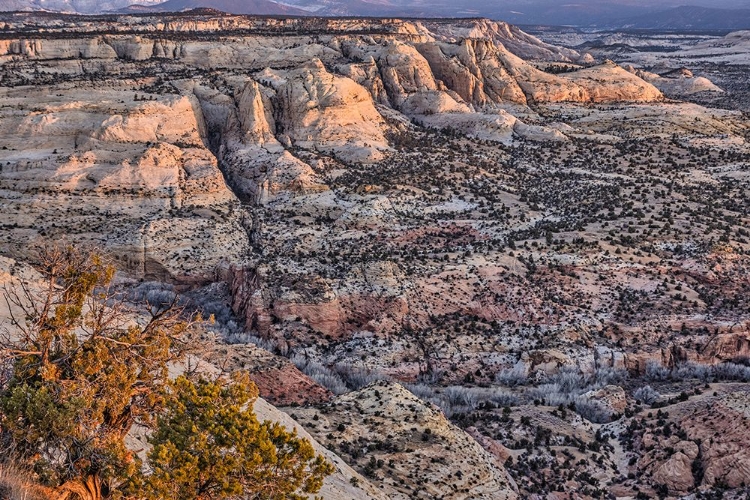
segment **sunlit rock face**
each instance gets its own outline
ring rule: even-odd
[[[113,82],[105,85],[92,85],[3,89],[3,101],[10,105],[3,108],[0,126],[5,139],[0,177],[6,195],[4,202],[6,222],[14,225],[14,238],[3,243],[10,252],[22,254],[29,246],[51,237],[100,245],[111,251],[121,267],[136,276],[151,279],[186,281],[210,279],[219,263],[240,257],[247,249],[246,236],[234,212],[238,199],[226,185],[216,159],[204,142],[205,128],[200,106],[196,97],[173,95],[141,101],[129,87]],[[219,251],[211,242],[218,243],[225,248]]]
[[[7,140],[2,178],[13,193],[33,192],[37,203],[17,199],[9,204],[14,224],[27,227],[50,207],[72,212],[71,199],[91,198],[79,211],[40,234],[39,227],[23,231],[15,250],[46,234],[79,233],[92,241],[105,241],[100,233],[111,224],[106,240],[126,268],[137,276],[188,280],[208,277],[228,263],[239,263],[247,252],[247,229],[235,211],[237,197],[254,203],[267,201],[282,193],[321,193],[329,188],[307,160],[288,153],[290,147],[327,155],[348,163],[375,163],[392,149],[387,137],[404,129],[409,120],[434,128],[452,128],[476,138],[509,142],[515,136],[557,141],[567,139],[558,129],[527,124],[503,108],[507,105],[525,106],[529,102],[585,101],[592,102],[659,100],[660,94],[635,76],[609,64],[560,77],[541,72],[499,44],[504,40],[524,55],[559,58],[547,45],[516,30],[492,23],[437,25],[393,21],[375,25],[358,21],[290,20],[299,36],[252,35],[252,30],[280,29],[274,22],[231,16],[219,19],[164,18],[154,26],[138,18],[124,19],[137,34],[117,35],[123,24],[111,23],[108,34],[86,35],[99,27],[79,18],[68,30],[81,32],[81,37],[56,37],[53,32],[61,27],[53,23],[50,36],[8,38],[0,43],[0,59],[6,66],[5,83],[23,83],[41,70],[48,82],[25,90],[4,88],[6,102],[0,124]],[[137,98],[144,72],[171,80],[170,71],[217,71],[224,67],[245,73],[225,76],[223,84],[201,75],[167,84],[169,94],[151,92]],[[235,28],[250,30],[251,34],[224,40],[211,40],[211,34]],[[88,77],[101,82],[84,85],[54,82]],[[350,33],[375,29],[380,33],[374,37]],[[305,31],[326,32],[325,37],[305,35]],[[174,32],[189,34],[175,39],[167,35]],[[127,220],[110,220],[114,211]]]

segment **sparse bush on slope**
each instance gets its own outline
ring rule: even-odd
[[[638,401],[649,405],[657,401],[661,396],[659,393],[648,385],[637,389],[633,394],[634,398]]]
[[[38,292],[23,282],[5,289],[5,299],[23,314],[12,318],[8,334],[0,338],[0,456],[35,472],[39,481],[50,488],[48,498],[91,500],[127,496],[138,499],[157,490],[143,488],[152,485],[138,456],[125,445],[125,438],[134,424],[152,429],[160,415],[157,437],[186,431],[185,422],[168,418],[174,410],[168,366],[182,355],[177,347],[188,327],[173,302],[149,308],[150,320],[142,326],[126,321],[122,303],[107,289],[115,271],[98,254],[51,246],[39,251],[44,286]],[[292,498],[296,486],[313,493],[329,470],[322,458],[310,453],[310,444],[277,426],[266,425],[248,428],[259,435],[243,436],[260,444],[264,450],[257,461],[256,452],[240,474],[255,475],[261,469],[272,469],[278,479],[288,472],[296,478],[283,490],[286,496],[266,496],[262,498]],[[219,416],[228,407],[236,409],[253,402],[258,390],[243,378],[242,390],[222,390],[219,382],[211,382],[199,400],[207,415]],[[180,476],[161,477],[160,489],[178,491]],[[204,460],[211,450],[192,447],[190,460]],[[214,419],[211,433],[231,432]],[[249,421],[255,418],[251,406],[243,409],[242,417]],[[195,499],[209,498],[205,495],[188,493],[174,498]],[[186,379],[181,384],[187,396],[192,382]],[[210,498],[242,498],[222,493]],[[309,464],[312,459],[314,468],[298,468],[300,463]],[[151,466],[164,463],[160,454]],[[204,480],[221,481],[220,477],[208,476]],[[158,442],[168,446],[166,437]]]
[[[276,423],[258,421],[253,411],[253,406],[259,392],[247,375],[239,373],[229,382],[212,382],[204,379],[192,380],[183,376],[168,384],[165,393],[165,410],[160,414],[155,432],[149,441],[154,445],[149,455],[149,463],[153,471],[146,479],[145,493],[148,500],[159,500],[167,498],[204,499],[241,499],[252,498],[270,500],[302,499],[308,496],[296,493],[317,493],[321,487],[323,479],[334,471],[333,466],[316,453],[310,442]]]

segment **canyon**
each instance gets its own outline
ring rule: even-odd
[[[261,391],[258,413],[308,434],[338,468],[320,493],[325,498],[628,498],[742,493],[750,478],[748,458],[741,448],[750,370],[750,205],[750,117],[742,102],[741,76],[748,68],[745,33],[713,38],[683,51],[618,53],[611,44],[563,43],[565,32],[543,40],[506,23],[481,19],[440,20],[253,17],[201,10],[183,13],[83,16],[0,13],[0,281],[34,280],[35,248],[57,241],[97,246],[117,265],[117,286],[144,301],[177,293],[185,305],[211,317],[194,355],[216,372],[246,369]],[[699,56],[725,68],[720,82],[695,61]]]

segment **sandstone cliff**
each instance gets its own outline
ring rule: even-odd
[[[449,23],[427,21],[423,23],[433,36],[438,39],[455,43],[467,39],[476,39],[489,40],[497,44],[501,44],[514,54],[525,59],[554,61],[575,62],[580,60],[585,56],[574,50],[549,44],[548,44],[514,26],[504,22],[493,21],[486,19],[468,19],[464,20],[457,20]]]
[[[3,244],[11,254],[22,255],[26,246],[48,237],[68,237],[101,244],[118,258],[121,266],[141,278],[186,281],[212,279],[216,267],[243,254],[247,247],[244,231],[233,212],[238,200],[225,184],[216,159],[202,142],[205,129],[200,107],[196,99],[174,96],[143,102],[135,101],[133,92],[115,85],[108,88],[58,89],[56,94],[27,89],[2,89],[4,102],[13,103],[13,108],[4,107],[0,125],[5,141],[0,178],[7,193],[16,192],[24,196],[8,196],[5,222],[14,225],[13,240]],[[49,220],[50,210],[67,215]],[[208,242],[219,243],[224,248],[219,250]]]
[[[372,97],[367,90],[349,78],[334,75],[328,72],[321,61],[317,59],[299,69],[281,76],[277,88],[279,107],[279,132],[287,135],[299,147],[316,149],[325,152],[332,152],[349,161],[372,161],[381,158],[379,151],[389,147],[384,134],[386,128],[384,120],[375,108]]]

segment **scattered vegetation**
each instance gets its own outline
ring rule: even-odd
[[[330,465],[314,453],[309,443],[277,425],[257,423],[250,404],[257,396],[257,388],[240,374],[233,384],[184,378],[169,382],[168,364],[179,359],[181,342],[189,326],[174,302],[147,307],[148,319],[143,325],[128,317],[123,304],[109,287],[114,271],[100,255],[70,247],[49,246],[39,250],[41,285],[20,281],[5,289],[5,298],[14,314],[2,340],[2,366],[0,384],[0,441],[3,457],[32,472],[35,480],[50,488],[49,498],[92,500],[129,495],[136,498],[163,498],[164,491],[179,492],[178,498],[238,498],[255,487],[264,488],[260,498],[289,498],[298,488],[314,494],[320,487],[322,478],[331,472]],[[135,452],[127,447],[124,440],[134,425],[156,430],[152,438],[156,448],[149,457],[150,475]],[[230,436],[233,446],[243,442],[244,448],[227,453]],[[230,473],[225,467],[236,462],[244,467]],[[190,472],[196,464],[202,464],[197,479]],[[25,483],[5,481],[13,491]],[[216,460],[215,470],[205,465]],[[220,453],[228,462],[216,461]]]

